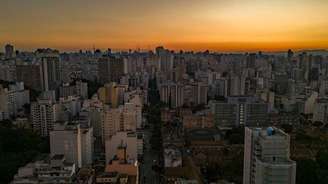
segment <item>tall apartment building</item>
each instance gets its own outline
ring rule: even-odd
[[[135,95],[131,95],[127,100],[127,101],[124,106],[124,112],[128,113],[132,116],[129,116],[134,120],[131,120],[135,122],[137,128],[141,128],[142,120],[142,116],[143,100],[142,96],[139,94],[133,94]]]
[[[112,108],[115,108],[123,104],[124,100],[124,92],[127,91],[128,87],[127,85],[118,85],[117,83],[113,82],[103,85],[105,86],[100,88],[99,88],[97,93],[100,100],[101,101],[106,104],[110,104]]]
[[[7,81],[22,81],[20,80],[16,80],[16,68],[15,63],[6,64],[2,63],[0,63],[0,80]]]
[[[37,51],[37,55],[39,59],[41,68],[41,84],[43,91],[54,90],[58,87],[59,87],[60,81],[60,61],[59,52],[55,50],[47,49],[40,49],[38,50]]]
[[[74,81],[76,82],[69,84],[71,83],[66,83],[59,87],[59,96],[62,97],[74,96],[78,96],[83,99],[87,99],[88,97],[88,86],[86,82],[78,81]]]
[[[56,112],[56,108],[54,100],[54,98],[49,96],[41,96],[43,97],[39,98],[37,102],[35,102],[31,103],[31,112],[32,126],[34,131],[38,132],[42,136],[48,136],[50,131],[53,130],[55,119]]]
[[[245,130],[244,162],[244,169],[243,184],[259,184],[268,183],[291,184],[295,184],[296,176],[296,162],[290,159],[290,138],[288,134],[279,129],[270,127],[266,129],[256,128],[250,128],[246,127]]]
[[[122,113],[123,109],[121,108],[111,108],[107,106],[105,106],[102,119],[103,120],[102,127],[103,132],[102,134],[103,138],[103,142],[108,139],[112,136],[118,131],[123,131],[124,129],[124,124],[123,115]]]
[[[183,106],[184,100],[184,87],[182,84],[170,83],[165,83],[167,84],[162,84],[160,87],[160,100],[165,103],[169,105],[173,108],[177,108]]]
[[[65,156],[66,160],[69,162],[75,163],[77,167],[81,168],[82,166],[91,165],[93,156],[93,128],[85,125],[80,124],[77,122],[62,122],[60,123],[56,123],[53,131],[50,132],[50,151],[52,156],[60,154]]]
[[[59,98],[59,100],[57,104],[58,110],[60,112],[65,112],[71,117],[76,117],[81,110],[82,102],[78,96],[69,96],[65,98]],[[60,117],[59,117],[55,119],[58,120],[60,120]]]
[[[182,107],[184,103],[184,88],[182,84],[176,84],[171,86],[170,87],[170,103],[172,108],[175,108]]]
[[[196,103],[197,105],[202,104],[207,104],[208,89],[208,85],[204,83],[198,82],[195,90],[197,91],[196,94],[197,98]]]
[[[99,80],[101,83],[118,82],[116,83],[120,82],[120,78],[124,75],[124,63],[123,58],[119,57],[108,56],[104,57],[103,57],[98,60],[98,74]]]
[[[161,102],[163,102],[167,104],[169,104],[170,100],[170,85],[168,84],[162,84],[162,86],[161,84],[159,88],[160,98]]]
[[[13,58],[15,56],[14,47],[13,45],[8,44],[6,45],[5,46],[5,58],[8,59]]]
[[[102,121],[103,119],[103,141],[104,141],[110,138],[117,132],[120,131],[136,131],[138,127],[139,128],[141,127],[142,119],[142,105],[139,99],[137,98],[140,96],[137,96],[133,98],[128,102],[123,105],[118,107],[119,108],[109,108],[107,105],[104,109],[103,116]]]
[[[207,104],[208,89],[208,85],[202,82],[193,82],[195,83],[191,83],[184,86],[183,99],[184,97],[183,104],[192,105],[196,105]]]
[[[22,82],[17,82],[17,83],[9,85],[7,89],[2,87],[4,86],[0,85],[0,113],[2,114],[2,118],[0,118],[1,119],[6,119],[10,117],[8,116],[16,116],[18,111],[23,108],[24,105],[30,103],[29,90],[25,90],[24,87],[24,83]]]
[[[245,83],[244,83],[245,81],[240,77],[236,75],[233,74],[229,76],[227,86],[228,95],[231,96],[244,95],[244,87]]]
[[[103,111],[104,107],[102,102],[100,101],[95,97],[91,98],[93,99],[84,100],[83,102],[83,106],[81,111],[88,112],[89,120],[90,118],[90,123],[94,130],[94,137],[98,137],[98,138],[102,137],[103,131],[103,119],[102,121],[103,115]]]
[[[173,65],[174,55],[168,50],[163,47],[157,47],[156,49],[156,53],[158,60],[158,67],[160,71],[164,72],[168,72],[172,71],[173,67]]]
[[[213,84],[211,84],[209,91],[209,96],[213,98],[217,96],[222,96],[226,97],[227,95],[228,90],[227,89],[227,79],[215,79],[214,81],[213,79]]]
[[[175,83],[171,82],[173,83],[165,83],[161,84],[159,88],[160,94],[160,100],[165,103],[169,105],[173,108],[177,108],[183,106],[184,104],[193,105],[207,104],[208,89],[208,85],[201,82],[189,83],[191,84],[184,85],[179,83]]]
[[[17,81],[23,81],[26,86],[32,89],[40,91],[42,90],[41,69],[40,65],[34,64],[24,64],[26,65],[21,64],[20,65],[16,65],[16,75]]]

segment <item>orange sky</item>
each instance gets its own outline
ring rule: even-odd
[[[159,44],[172,49],[233,51],[269,50],[267,51],[284,50],[289,48],[302,49],[328,48],[328,0],[322,0],[201,0],[167,0],[163,1],[149,0],[61,0],[0,0],[0,44],[12,43],[19,49],[32,50],[39,47],[51,47],[66,50],[91,49],[94,44],[97,48],[107,48],[120,49],[137,48],[152,49]]]

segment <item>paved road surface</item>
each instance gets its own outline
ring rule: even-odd
[[[153,161],[158,159],[158,153],[151,149],[150,141],[152,134],[152,127],[149,127],[151,128],[145,130],[144,133],[144,141],[145,145],[144,154],[144,159],[142,164],[141,165],[140,178],[141,176],[141,184],[159,184],[159,177],[158,173],[154,172],[152,169]]]

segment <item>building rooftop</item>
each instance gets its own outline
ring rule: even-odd
[[[55,155],[50,159],[53,160],[62,160],[66,157],[65,156],[61,154],[57,154]]]
[[[188,139],[189,140],[199,140],[203,141],[214,140],[219,140],[221,139],[221,135],[220,131],[216,129],[207,128],[203,128],[201,129],[195,129],[191,130],[187,133]]]

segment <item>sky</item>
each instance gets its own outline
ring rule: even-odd
[[[123,49],[152,49],[159,45],[176,50],[186,50],[241,51],[254,51],[258,50],[269,51],[285,50],[289,48],[297,50],[306,49],[328,49],[328,0],[0,0],[0,46],[9,43],[13,44],[17,49],[32,50],[36,48],[47,47],[68,51],[83,49],[101,48]]]

